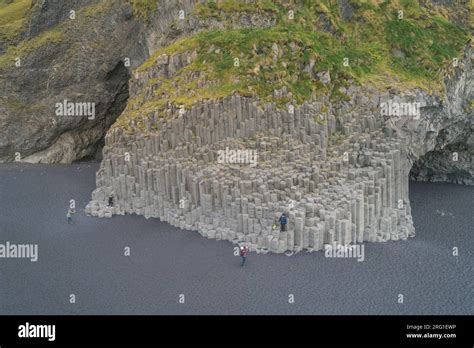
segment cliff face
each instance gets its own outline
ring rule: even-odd
[[[474,135],[473,131],[474,97],[473,52],[470,46],[464,54],[459,64],[451,75],[445,79],[446,93],[443,100],[433,106],[429,113],[429,117],[414,131],[410,131],[413,143],[411,147],[413,156],[411,159],[414,163],[411,173],[411,178],[422,181],[439,181],[473,185],[474,169]]]
[[[414,234],[408,195],[408,176],[413,159],[433,149],[439,141],[433,135],[431,142],[424,140],[432,133],[462,134],[472,120],[453,100],[465,100],[472,91],[471,51],[467,50],[452,79],[446,79],[448,103],[418,90],[392,95],[364,88],[349,88],[345,93],[347,99],[343,105],[335,105],[326,97],[316,98],[291,111],[279,109],[272,103],[259,105],[258,100],[233,96],[216,101],[200,101],[184,112],[177,108],[168,109],[170,117],[166,119],[150,116],[142,119],[144,131],[128,133],[121,127],[114,127],[107,136],[105,157],[97,176],[97,188],[86,210],[94,216],[110,217],[114,214],[134,213],[159,218],[181,228],[196,230],[205,237],[247,243],[257,252],[273,252],[322,250],[325,244],[344,244],[406,239]],[[421,104],[419,118],[380,117],[380,105],[389,100]],[[164,74],[169,78],[189,61],[189,56],[160,57],[159,63],[138,76],[146,79]],[[272,230],[271,226],[282,211],[287,211],[290,219],[290,230],[283,232]],[[254,161],[241,161],[236,153],[236,161],[222,161],[218,157],[232,156],[232,151],[251,151]],[[115,207],[106,207],[109,196],[114,198]],[[470,166],[461,156],[458,163]],[[144,86],[141,82],[130,86]]]
[[[141,24],[133,19],[130,6],[118,1],[46,1],[32,1],[18,35],[2,42],[3,53],[0,57],[0,82],[2,93],[0,101],[0,161],[20,160],[28,162],[65,163],[94,155],[103,135],[124,108],[128,95],[129,68],[124,66],[124,58],[130,58],[131,67],[138,65],[146,59],[148,53],[143,37]],[[94,115],[57,115],[57,104],[65,101],[77,103],[87,103],[95,106]],[[9,4],[4,9],[9,10]]]
[[[325,244],[348,244],[405,239],[414,235],[408,192],[409,173],[414,161],[430,161],[424,155],[462,139],[472,125],[472,112],[467,107],[472,99],[472,52],[466,32],[435,16],[432,20],[403,8],[415,18],[403,24],[384,17],[385,25],[372,17],[381,14],[376,7],[363,8],[352,2],[340,2],[337,9],[325,7],[323,1],[315,7],[298,5],[295,14],[304,17],[296,24],[284,22],[290,7],[260,4],[257,17],[250,17],[248,5],[227,8],[223,5],[197,6],[194,15],[175,32],[185,37],[157,50],[134,74],[130,84],[130,97],[127,107],[107,135],[102,164],[97,176],[97,186],[86,212],[101,217],[130,213],[159,218],[181,228],[196,230],[205,237],[247,243],[258,252],[312,251],[322,249]],[[373,30],[382,25],[385,37],[356,49],[352,44],[355,36],[369,34],[357,30],[350,21],[363,18]],[[437,54],[444,55],[444,64],[425,56],[436,53],[419,42],[448,35],[451,30],[458,33],[460,41],[445,42]],[[290,223],[287,231],[274,230],[271,226],[283,211],[288,212]],[[462,151],[458,162],[467,168],[465,184],[472,181],[472,165]],[[410,114],[395,112],[386,105],[418,107]],[[390,68],[376,53],[392,53]],[[346,53],[357,66],[343,65]],[[189,23],[203,30],[191,35]],[[308,24],[319,32],[307,36]],[[419,28],[425,28],[433,37],[427,37]],[[211,29],[196,23],[213,23]],[[395,10],[400,4],[382,10]],[[417,7],[426,16],[431,13]],[[256,22],[260,27],[249,30]],[[343,51],[346,46],[356,51]]]
[[[101,148],[105,134],[126,106],[131,72],[146,60],[151,52],[177,38],[197,30],[213,26],[215,21],[199,21],[192,17],[185,21],[176,20],[178,12],[191,13],[196,3],[192,0],[155,2],[149,1],[102,0],[1,0],[0,6],[0,86],[2,93],[0,100],[0,162],[15,161],[50,163],[70,163],[76,160],[94,156]],[[58,115],[56,104],[65,102],[94,104],[94,115]]]
[[[388,12],[402,8],[407,16],[425,16],[425,9],[439,13],[452,22],[466,27],[472,19],[472,5],[449,1],[421,1],[402,6],[397,0],[380,5],[345,0],[335,3],[320,1],[308,6],[297,1],[292,7],[282,2],[225,2],[217,5],[210,1],[203,5],[191,0],[157,2],[153,1],[97,0],[66,1],[48,0],[1,0],[0,7],[0,82],[3,91],[0,101],[0,161],[24,160],[30,162],[69,162],[94,155],[102,145],[104,134],[123,110],[127,102],[130,73],[147,59],[150,53],[179,39],[200,31],[246,28],[271,28],[289,16],[289,10],[297,14],[297,22],[314,21],[310,31],[329,33],[352,50],[344,35],[345,26],[355,22],[364,23],[370,31],[357,33],[356,44],[365,40],[364,36],[371,34],[370,30],[386,30],[373,17],[376,5]],[[57,116],[55,104],[65,100],[77,103],[94,103],[95,118],[76,116]],[[320,58],[317,54],[300,67],[292,67],[322,75],[331,66],[320,65]],[[409,66],[412,57],[405,54],[406,49],[398,42],[391,51]],[[289,88],[294,97],[300,98],[304,89],[312,90],[310,85],[302,83],[296,90]],[[367,65],[374,63],[357,53],[353,58]],[[464,136],[459,142],[462,148],[469,137]],[[334,43],[321,36],[321,42],[330,45]],[[427,170],[426,174],[416,174],[420,179],[433,170]],[[395,37],[407,34],[401,30]],[[429,167],[425,160],[423,168]],[[453,31],[451,37],[459,35]],[[373,50],[369,44],[366,49]]]

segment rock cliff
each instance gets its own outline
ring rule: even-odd
[[[189,16],[176,23],[175,41],[161,47],[132,75],[128,105],[107,134],[102,164],[97,176],[97,187],[85,211],[99,217],[132,213],[159,218],[181,228],[195,230],[206,237],[246,243],[257,252],[313,251],[331,245],[406,239],[414,235],[408,195],[408,182],[412,164],[417,163],[411,175],[422,179],[430,176],[416,169],[425,162],[424,168],[436,167],[436,161],[444,162],[438,176],[467,184],[472,183],[472,150],[467,139],[471,137],[473,85],[472,72],[472,52],[469,30],[456,23],[464,12],[439,17],[446,8],[422,3],[370,5],[342,1],[335,5],[321,1],[315,5],[270,3],[232,2],[198,4]],[[271,227],[282,212],[288,212],[290,223],[286,232]],[[462,142],[456,161],[439,159],[436,151],[449,151]],[[360,43],[362,37],[370,38],[370,42]],[[365,23],[366,28],[359,28],[358,21]],[[456,40],[447,41],[455,32]]]

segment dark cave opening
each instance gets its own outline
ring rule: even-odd
[[[445,182],[458,184],[473,185],[473,167],[474,149],[473,144],[469,142],[468,137],[463,139],[449,144],[441,149],[437,149],[428,152],[413,163],[409,176],[410,181],[440,182]]]
[[[104,85],[104,92],[112,96],[112,101],[105,106],[105,111],[101,120],[100,125],[102,136],[93,146],[91,153],[87,156],[80,159],[74,162],[91,161],[98,161],[102,159],[102,150],[105,144],[105,136],[112,125],[126,107],[129,97],[129,82],[131,75],[129,69],[125,66],[123,61],[119,61],[112,70],[108,71],[106,75]]]

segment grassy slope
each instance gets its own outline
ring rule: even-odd
[[[146,20],[148,19],[149,14],[157,9],[157,1],[155,0],[127,0],[128,3],[132,6],[134,15],[139,18],[142,18]]]
[[[31,0],[16,0],[11,2],[6,0],[0,0],[0,40],[7,41],[11,41],[20,33],[26,22],[28,17],[32,2]]]
[[[76,19],[67,21],[47,30],[28,40],[21,41],[14,45],[9,46],[5,52],[0,57],[0,71],[3,70],[15,68],[15,59],[18,58],[22,59],[27,56],[34,53],[40,49],[47,49],[47,45],[68,42],[70,47],[73,47],[77,39],[72,38],[75,32],[86,29],[94,18],[102,15],[110,7],[111,3],[107,0],[102,0],[97,4],[92,5],[79,9],[76,13]],[[12,4],[6,5],[5,0],[0,0],[0,23],[5,22],[10,23],[2,10],[23,2],[23,0],[13,0]],[[28,11],[23,13],[23,16],[27,16]],[[67,34],[70,30],[71,35]]]
[[[155,79],[149,82],[155,85],[156,99],[145,101],[141,95],[130,101],[130,107],[117,125],[126,127],[127,119],[150,112],[162,110],[168,101],[188,107],[201,98],[219,98],[236,92],[242,95],[256,95],[262,100],[284,104],[291,100],[273,100],[273,90],[285,87],[291,92],[295,101],[299,104],[313,94],[328,93],[336,97],[344,97],[338,91],[340,86],[347,85],[349,80],[362,84],[370,84],[379,89],[394,86],[404,89],[418,87],[431,91],[440,91],[442,71],[459,54],[469,38],[468,30],[450,22],[436,9],[427,10],[414,0],[383,0],[350,1],[355,8],[354,17],[349,21],[343,21],[336,1],[305,1],[303,5],[294,7],[294,19],[288,19],[288,11],[293,7],[274,1],[263,0],[256,5],[231,1],[209,2],[205,5],[198,5],[196,13],[201,19],[212,18],[227,22],[229,17],[245,13],[258,13],[276,18],[276,25],[269,28],[211,30],[187,37],[157,51],[138,69],[145,70],[151,67],[160,55],[181,52],[195,52],[193,61],[170,79]],[[310,61],[314,62],[316,72],[330,70],[332,83],[324,86],[313,74],[302,70]],[[272,46],[275,42],[278,47],[278,58],[274,60]],[[331,24],[329,31],[323,30],[322,19]],[[201,88],[196,87],[207,81],[213,81],[212,86]],[[349,67],[343,65],[344,57],[349,59]],[[239,58],[239,67],[234,66],[234,58]],[[398,18],[399,10],[403,10],[403,19]],[[135,103],[141,106],[137,110],[132,110]]]
[[[59,28],[54,28],[49,30],[42,33],[30,40],[25,41],[21,41],[18,45],[8,47],[7,51],[4,54],[0,55],[0,70],[5,69],[10,69],[15,67],[15,59],[18,58],[22,59],[26,55],[31,53],[42,47],[45,47],[46,44],[57,42],[62,40],[64,35],[63,31]]]

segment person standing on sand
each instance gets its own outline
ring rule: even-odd
[[[243,267],[245,263],[246,259],[247,256],[249,251],[248,247],[244,245],[245,246],[240,247],[241,264],[241,267]]]
[[[67,214],[67,218],[68,224],[73,224],[72,219],[72,217],[75,213],[75,209],[69,208]]]

